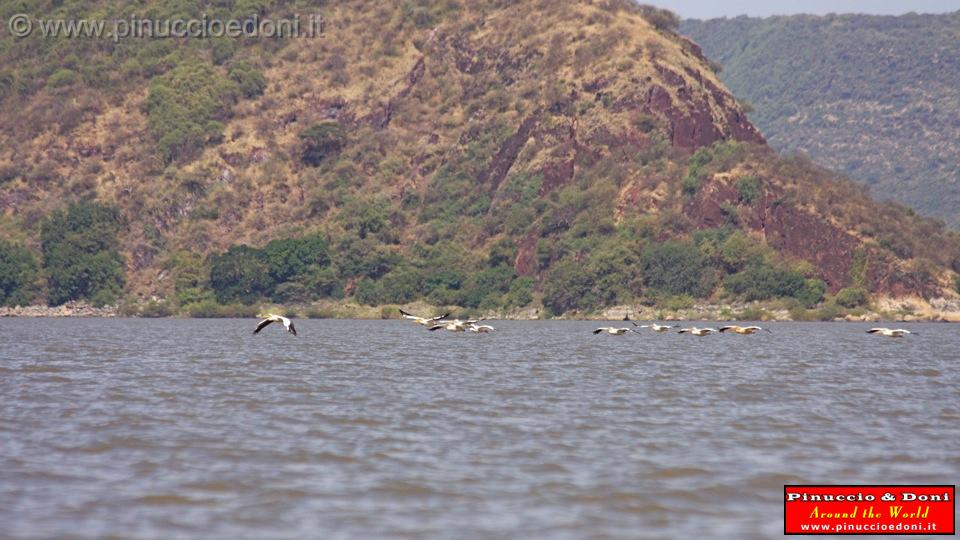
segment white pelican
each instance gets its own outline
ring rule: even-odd
[[[451,320],[436,321],[439,323],[429,327],[430,332],[435,330],[444,329],[456,332],[462,332],[466,331],[468,326],[480,322],[480,319],[472,320],[451,319]]]
[[[440,316],[427,318],[414,315],[405,311],[401,309],[399,311],[404,319],[414,320],[414,323],[426,326],[429,326],[449,316],[449,313]]]
[[[283,316],[272,314],[268,314],[257,326],[253,332],[255,334],[259,333],[264,328],[274,322],[281,322],[288,332],[296,336],[297,334],[296,330],[291,320]]]
[[[689,333],[696,336],[705,336],[718,331],[713,328],[702,328],[692,327],[690,328],[684,328],[678,331],[678,333]]]
[[[878,334],[883,336],[890,337],[900,338],[907,334],[915,333],[905,329],[875,328],[870,329],[866,333],[873,334]]]
[[[605,327],[599,327],[591,333],[598,334],[604,332],[613,335],[622,335],[628,332],[633,332],[633,330],[629,328]]]
[[[757,326],[750,326],[744,327],[733,325],[721,327],[718,331],[722,333],[729,330],[737,334],[748,335],[763,330],[772,333],[769,329],[764,328]]]
[[[467,325],[467,331],[479,333],[488,333],[495,330],[494,326],[486,325],[479,325],[471,323],[471,324]]]
[[[660,325],[655,323],[648,325],[641,325],[634,322],[634,326],[640,328],[649,328],[656,332],[664,332],[672,328],[676,328],[676,325]]]

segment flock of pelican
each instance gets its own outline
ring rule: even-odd
[[[495,330],[494,326],[477,324],[483,319],[471,319],[467,320],[453,319],[447,319],[450,313],[435,317],[427,318],[414,315],[399,309],[401,316],[405,319],[413,320],[417,324],[427,326],[430,331],[444,329],[455,332],[463,332],[488,333]]]
[[[450,313],[432,317],[423,317],[415,315],[400,309],[402,318],[412,321],[416,324],[424,326],[430,331],[434,331],[443,329],[454,332],[489,333],[496,329],[492,326],[479,323],[484,319],[449,319]],[[763,331],[770,332],[769,329],[758,326],[746,326],[728,325],[717,329],[708,327],[704,328],[693,327],[681,328],[676,333],[687,334],[701,337],[716,333],[730,332],[742,335],[748,335]],[[639,329],[648,329],[660,333],[679,327],[675,325],[645,324],[630,321],[634,328],[606,326],[595,329],[592,333],[597,334],[624,335],[628,333],[640,333]],[[263,328],[275,322],[282,323],[287,332],[296,336],[297,332],[291,320],[281,315],[269,314],[262,318],[254,330],[253,334],[258,334]],[[917,334],[906,329],[872,328],[866,333],[895,338],[901,338],[909,334]]]
[[[757,326],[738,326],[733,325],[722,327],[718,330],[714,328],[705,328],[691,327],[678,329],[677,333],[694,335],[700,337],[709,335],[712,333],[723,333],[729,331],[738,334],[747,335],[762,331],[770,332],[771,330]],[[665,332],[673,328],[679,328],[675,325],[645,324],[639,324],[633,321],[629,321],[633,324],[634,328],[625,327],[600,327],[593,331],[593,334],[607,333],[613,335],[624,335],[629,332],[640,333],[635,328],[648,328],[653,331],[660,333]]]

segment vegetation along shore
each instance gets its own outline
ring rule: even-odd
[[[208,304],[178,311],[160,301],[146,304],[96,307],[80,301],[58,306],[35,305],[31,306],[0,307],[0,317],[118,317],[246,318],[269,312],[280,313],[293,318],[332,319],[400,319],[399,309],[405,308],[425,313],[453,313],[467,317],[506,320],[621,320],[625,318],[637,320],[792,321],[877,322],[882,321],[899,321],[960,322],[960,302],[942,300],[926,301],[922,299],[882,299],[869,306],[846,308],[833,302],[809,309],[788,301],[717,304],[695,302],[690,299],[678,298],[665,305],[620,305],[589,312],[573,312],[557,315],[544,308],[531,307],[508,310],[482,310],[448,306],[435,306],[419,303],[404,306],[392,305],[366,306],[350,302],[321,302],[305,305],[280,306],[276,305]]]

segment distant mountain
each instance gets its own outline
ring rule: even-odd
[[[960,254],[960,237],[898,206],[873,202],[858,186],[801,158],[780,158],[765,142],[694,43],[676,33],[676,16],[626,0],[533,2],[506,1],[378,3],[358,0],[322,3],[325,34],[314,39],[167,40],[66,40],[4,37],[0,44],[0,303],[126,300],[162,312],[206,313],[211,304],[302,303],[333,296],[371,305],[419,301],[485,310],[540,304],[556,314],[629,302],[684,303],[692,298],[753,299],[785,298],[802,307],[833,300],[848,307],[862,304],[868,295],[952,296]],[[147,3],[138,12],[150,17],[291,17],[298,2]],[[88,3],[18,2],[15,9],[40,17],[101,16],[133,9],[120,1]]]
[[[922,213],[940,218],[953,227],[960,227],[960,45],[960,11],[941,15],[869,16],[865,15],[789,16],[681,21],[681,32],[702,46],[707,56],[723,65],[720,77],[737,97],[754,107],[749,115],[774,147],[787,151],[803,151],[822,164],[869,185],[872,196],[904,202]]]

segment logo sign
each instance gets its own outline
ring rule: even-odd
[[[784,485],[784,534],[816,535],[955,535],[955,485]]]

